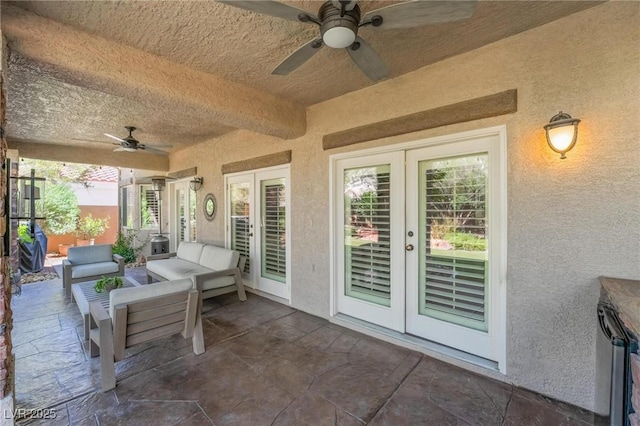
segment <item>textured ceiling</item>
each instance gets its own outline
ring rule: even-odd
[[[142,129],[136,135],[141,142],[171,143],[177,149],[215,137],[237,127],[260,131],[259,114],[247,120],[247,125],[232,114],[242,114],[240,103],[235,111],[225,110],[224,103],[203,105],[203,100],[180,100],[187,108],[171,107],[174,96],[163,102],[144,94],[153,91],[149,82],[167,68],[190,69],[195,73],[181,72],[187,81],[182,92],[188,94],[205,73],[216,79],[205,87],[238,83],[230,93],[260,102],[264,93],[264,110],[280,109],[283,116],[290,115],[291,108],[301,108],[374,84],[353,63],[345,51],[325,48],[288,76],[270,75],[271,70],[300,46],[319,34],[316,26],[260,15],[211,1],[34,1],[30,2],[3,2],[3,32],[8,40],[11,53],[9,65],[7,130],[9,138],[49,143],[101,147],[95,143],[84,144],[73,139],[105,140],[101,133],[124,135],[123,125],[134,125]],[[359,34],[373,46],[391,70],[390,79],[429,64],[470,50],[593,6],[599,2],[571,1],[480,1],[472,18],[458,22],[405,30],[384,30],[364,26]],[[66,28],[92,36],[82,40],[84,55],[94,54],[98,64],[105,50],[103,42],[114,43],[111,61],[85,74],[71,68],[62,73],[51,53],[39,55],[38,49],[45,50],[44,43],[30,45],[22,40],[35,32],[49,30],[46,36],[54,45]],[[108,71],[125,76],[127,69],[149,61],[135,51],[160,57],[161,61],[153,64],[155,75],[143,70],[146,87],[141,89],[132,83],[131,97],[123,85],[112,84],[105,76]],[[32,29],[19,28],[16,24],[5,27],[5,16],[24,14],[48,19],[53,25],[34,25]],[[300,134],[300,125],[277,117],[265,133],[293,137]],[[316,14],[322,1],[285,2]],[[365,12],[398,2],[360,1],[360,7]],[[232,95],[224,94],[233,106]]]

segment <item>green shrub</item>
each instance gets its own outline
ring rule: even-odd
[[[136,247],[134,243],[136,239],[134,230],[128,229],[125,234],[122,231],[118,232],[116,241],[113,246],[113,253],[122,256],[126,264],[135,263],[139,254],[146,243],[145,241],[140,245]]]
[[[27,243],[33,243],[34,241],[33,237],[32,237],[30,232],[29,225],[27,224],[20,224],[18,228],[18,239],[20,242]]]
[[[90,213],[86,216],[81,218],[77,221],[77,227],[75,231],[76,236],[81,239],[88,240],[95,238],[105,233],[105,232],[108,227],[108,223],[109,217],[105,218],[94,218]]]
[[[80,211],[77,198],[72,188],[67,183],[56,183],[48,185],[43,202],[43,211],[46,219],[39,221],[41,227],[45,234],[50,235],[62,235],[72,232],[76,229],[76,225]]]

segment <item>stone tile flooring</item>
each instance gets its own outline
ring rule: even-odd
[[[134,348],[126,359],[116,364],[117,388],[105,393],[100,391],[99,358],[90,359],[82,341],[82,320],[75,304],[63,296],[61,280],[24,285],[22,295],[13,299],[14,319],[13,341],[16,360],[16,390],[17,408],[29,409],[52,408],[58,416],[53,420],[22,419],[20,424],[77,425],[294,425],[585,425],[594,423],[592,413],[469,372],[406,349],[371,338],[249,293],[247,302],[239,302],[236,295],[227,295],[205,301],[203,318],[206,352],[198,357],[192,353],[190,342],[178,336]],[[135,270],[126,273],[141,282],[143,274]]]

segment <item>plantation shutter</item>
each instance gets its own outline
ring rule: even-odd
[[[187,221],[185,205],[185,196],[186,198],[185,190],[181,188],[177,190],[177,202],[178,206],[177,206],[179,218],[178,241],[186,241],[186,231]]]
[[[487,154],[421,162],[421,168],[424,215],[422,219],[426,236],[425,254],[421,279],[423,285],[421,289],[420,313],[450,322],[485,331],[487,330],[487,252],[485,238],[487,229],[486,218]]]
[[[135,200],[134,189],[133,185],[126,187],[126,203],[127,201],[126,210],[126,227],[135,227],[134,210]]]
[[[390,203],[390,165],[381,165],[344,171],[345,204],[345,282],[345,291],[347,295],[390,307],[391,292]]]
[[[262,213],[262,276],[268,278],[282,282],[285,282],[286,276],[286,211],[285,188],[284,179],[281,178],[262,181]]]
[[[247,182],[230,184],[231,220],[231,249],[235,250],[242,256],[246,258],[245,268],[243,272],[250,273],[250,228],[249,224],[250,204],[248,199],[249,193],[249,186]]]
[[[141,228],[145,229],[158,227],[159,205],[156,195],[156,191],[154,191],[150,185],[141,185],[140,190],[141,204],[140,202],[141,224]]]
[[[122,227],[135,227],[134,217],[133,219],[134,212],[134,208],[135,198],[133,195],[133,185],[126,186],[120,187],[120,223]]]

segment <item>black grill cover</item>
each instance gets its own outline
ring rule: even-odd
[[[44,267],[48,239],[37,223],[35,226],[35,240],[31,243],[19,242],[19,247],[20,269],[22,273],[32,273],[41,271]]]

